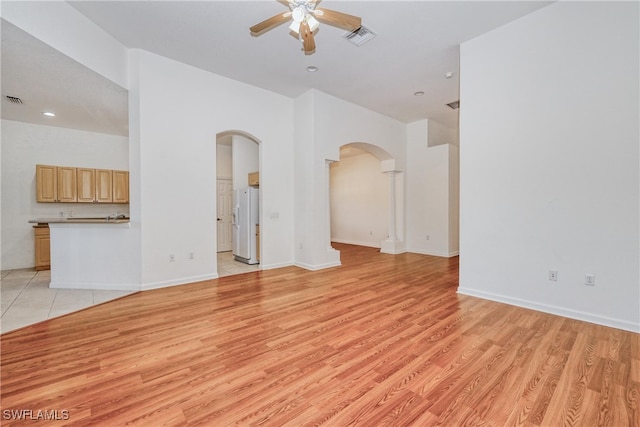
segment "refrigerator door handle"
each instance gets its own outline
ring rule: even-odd
[[[239,208],[237,206],[233,208],[232,215],[232,225],[238,225],[237,216],[238,218],[238,210]]]

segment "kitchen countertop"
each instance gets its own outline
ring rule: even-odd
[[[128,217],[116,219],[110,218],[106,217],[63,217],[41,218],[34,219],[27,222],[37,224],[62,223],[68,223],[79,224],[83,223],[96,224],[96,223],[103,224],[117,224],[128,223],[131,221]]]

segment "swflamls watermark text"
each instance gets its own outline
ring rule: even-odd
[[[5,420],[25,420],[40,421],[49,420],[47,421],[56,420],[67,420],[71,417],[69,411],[65,409],[61,410],[39,409],[6,409],[2,411],[2,418]]]

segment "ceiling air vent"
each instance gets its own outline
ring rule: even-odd
[[[460,100],[456,101],[446,104],[448,106],[452,109],[458,109],[460,106]]]
[[[361,46],[368,41],[375,37],[376,34],[370,29],[362,26],[357,29],[345,35],[344,38],[351,43],[357,46]]]
[[[23,104],[23,102],[20,98],[16,97],[10,96],[7,95],[6,97],[9,101],[10,102],[14,104]]]

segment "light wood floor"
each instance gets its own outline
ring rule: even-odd
[[[458,260],[412,254],[384,255],[371,248],[337,245],[344,266],[312,273],[295,267],[231,276],[212,281],[140,293],[1,335],[2,425],[22,425],[9,417],[43,415],[37,411],[57,411],[58,425],[222,426],[227,425],[310,426],[314,425],[475,426],[529,425],[534,426],[639,426],[640,385],[639,335],[456,294]],[[36,425],[52,425],[41,420]]]

